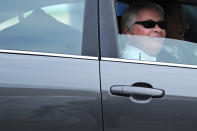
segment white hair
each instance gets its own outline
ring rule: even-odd
[[[151,2],[139,2],[135,3],[126,10],[121,18],[121,29],[122,33],[124,33],[124,29],[125,27],[129,29],[127,30],[131,31],[132,28],[136,21],[136,16],[138,11],[142,9],[146,9],[149,8],[157,10],[160,14],[162,20],[164,20],[164,12],[163,8],[159,5],[155,3]]]

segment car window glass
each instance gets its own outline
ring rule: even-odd
[[[171,18],[166,18],[166,14],[167,14],[171,13],[169,12],[165,10],[174,11],[169,9],[171,7],[163,7],[169,5],[159,2],[155,3],[161,7],[165,13],[165,20],[160,17],[156,18],[155,20],[147,17],[147,20],[145,20],[145,17],[141,18],[138,17],[139,15],[133,18],[135,23],[131,26],[130,30],[126,30],[128,29],[123,27],[125,21],[123,14],[128,11],[122,12],[122,10],[132,10],[133,5],[135,5],[135,1],[131,2],[123,2],[117,1],[116,6],[117,20],[119,33],[117,35],[118,46],[119,52],[119,58],[124,59],[138,60],[142,61],[161,62],[169,63],[182,64],[197,65],[197,41],[195,36],[197,27],[194,23],[197,21],[196,13],[197,7],[191,4],[184,5],[183,3],[177,3],[179,4],[176,11],[180,14],[172,13],[171,14],[178,16],[173,19]],[[162,22],[163,20],[166,24],[164,30],[166,34],[160,35],[154,32],[160,32],[164,26]],[[151,11],[146,9],[143,15],[150,14]],[[142,34],[138,33],[145,27],[145,30]],[[130,20],[131,24],[134,21]],[[130,18],[134,17],[129,15]],[[119,9],[123,7],[125,9]],[[149,35],[152,33],[154,35]],[[178,5],[174,5],[174,7]],[[151,13],[151,17],[153,16]],[[127,4],[127,6],[124,5]],[[183,14],[184,11],[184,16]]]
[[[0,16],[0,49],[15,50],[20,50],[53,53],[72,54],[77,55],[81,55],[82,43],[82,36],[83,28],[84,14],[85,0],[69,0],[45,1],[47,0],[41,1],[28,1],[20,0],[16,2],[11,1],[13,7],[11,7],[11,4],[4,4],[4,8],[2,5]]]

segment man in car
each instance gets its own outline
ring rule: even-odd
[[[122,25],[122,32],[125,36],[126,35],[127,42],[122,43],[120,50],[120,57],[124,58],[133,59],[145,60],[152,61],[156,61],[156,56],[160,51],[163,45],[163,41],[166,36],[166,30],[165,32],[166,24],[164,18],[164,11],[162,7],[155,3],[147,2],[144,3],[140,2],[141,3],[136,3],[126,10],[122,17],[121,23]]]
[[[186,31],[189,27],[189,26],[186,20],[185,19],[185,15],[184,11],[182,7],[178,2],[174,1],[170,1],[168,2],[162,3],[162,7],[164,8],[166,15],[167,26],[166,29],[167,34],[166,37],[169,38],[181,40],[184,40],[185,39],[185,35],[184,37]]]

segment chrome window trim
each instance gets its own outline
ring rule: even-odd
[[[176,67],[186,68],[197,69],[197,65],[188,65],[182,64],[170,63],[156,62],[145,61],[133,60],[125,59],[115,58],[101,57],[101,61],[107,61],[116,62],[131,63],[141,64],[152,65],[161,66]]]
[[[83,59],[94,60],[98,60],[98,57],[88,56],[74,55],[64,54],[48,53],[40,52],[28,51],[12,50],[8,50],[0,49],[0,53],[14,54],[29,55],[42,56],[55,57],[70,58]]]

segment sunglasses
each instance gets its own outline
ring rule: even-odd
[[[135,22],[135,24],[139,24],[144,26],[144,28],[153,28],[157,25],[162,29],[166,29],[166,22],[165,21],[161,21],[157,22],[150,20],[146,21],[143,21]]]

